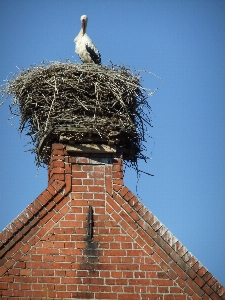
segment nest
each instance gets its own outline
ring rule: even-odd
[[[123,149],[125,159],[135,164],[139,158],[147,159],[143,152],[145,148],[146,134],[151,123],[150,114],[151,108],[147,101],[148,97],[154,93],[148,94],[146,89],[141,86],[140,72],[132,72],[127,68],[113,64],[107,66],[92,64],[79,64],[68,61],[66,62],[47,62],[24,69],[18,74],[14,74],[13,78],[9,80],[1,91],[7,97],[14,97],[10,108],[12,115],[20,117],[19,132],[25,131],[31,138],[30,142],[33,146],[31,150],[35,155],[37,165],[48,164],[52,142],[82,143],[89,142],[113,144]]]

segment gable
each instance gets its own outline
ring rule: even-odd
[[[123,183],[122,160],[117,158],[81,157],[69,156],[61,145],[56,144],[51,166],[49,170],[49,187],[23,211],[1,234],[1,276],[0,287],[2,300],[13,295],[20,299],[27,298],[34,299],[47,298],[62,299],[143,299],[225,299],[225,289],[213,276],[138,199]],[[88,233],[88,225],[92,226],[93,236]],[[93,218],[90,222],[90,206],[93,210]]]

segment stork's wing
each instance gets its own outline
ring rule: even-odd
[[[86,49],[89,54],[91,58],[94,62],[96,64],[101,64],[101,56],[99,52],[96,47],[92,47],[87,44],[85,45],[86,47]]]

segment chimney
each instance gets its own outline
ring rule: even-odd
[[[104,205],[106,194],[113,196],[113,187],[119,189],[123,184],[123,163],[122,154],[118,152],[115,146],[92,144],[91,145],[85,144],[78,144],[73,146],[59,143],[52,145],[51,157],[49,162],[48,171],[48,178],[49,186],[55,182],[66,182],[66,189],[65,193],[71,192],[71,199],[86,200],[86,206],[95,206],[94,200],[97,199]]]
[[[123,101],[114,102],[118,115],[108,112],[108,120],[103,113],[99,123],[95,119],[96,115],[88,109],[94,108],[92,95],[87,84],[90,98],[79,106],[80,98],[75,102],[73,94],[70,100],[71,109],[67,107],[71,91],[65,96],[64,91],[74,72],[70,72],[74,67],[55,64],[53,70],[53,76],[43,88],[53,87],[52,100],[47,102],[47,91],[43,99],[38,102],[40,110],[36,110],[35,95],[26,99],[25,104],[35,105],[28,111],[33,122],[30,130],[39,129],[39,139],[33,141],[37,142],[36,153],[40,161],[48,164],[48,187],[17,217],[0,233],[0,299],[34,300],[55,299],[73,299],[160,300],[194,300],[225,299],[225,289],[205,267],[188,250],[123,183],[123,164],[124,158],[134,162],[141,150],[133,114],[129,115],[129,110],[134,111],[136,106],[128,101],[126,107]],[[68,83],[62,74],[68,67]],[[99,102],[96,84],[94,91],[96,95],[96,108]],[[25,91],[35,93],[36,89],[26,87]],[[109,102],[103,110],[108,111],[113,102]],[[64,90],[59,91],[60,81],[64,82]],[[29,83],[30,75],[28,71],[23,76],[29,75],[24,82]],[[45,111],[41,111],[41,103],[48,106]],[[41,75],[51,74],[51,67],[49,73],[41,69]],[[80,108],[80,116],[76,119],[75,112]],[[56,67],[59,67],[59,76],[56,81]],[[103,76],[100,70],[105,67],[98,66],[99,74]],[[33,76],[38,76],[35,68]],[[125,127],[120,127],[122,119]],[[85,126],[79,123],[82,118]],[[56,119],[56,112],[61,116]],[[83,69],[90,67],[84,64]],[[79,79],[87,73],[83,72]],[[55,89],[51,81],[55,82]],[[121,114],[122,109],[125,115]]]

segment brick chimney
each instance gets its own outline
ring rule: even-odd
[[[68,145],[59,143],[52,145],[52,149],[48,172],[49,176],[49,183],[47,189],[36,199],[14,220],[3,231],[0,235],[1,256],[0,273],[0,299],[111,299],[143,300],[148,299],[180,300],[203,299],[225,299],[225,289],[213,276],[172,234],[138,199],[123,183],[123,159],[114,147],[101,145]]]
[[[123,159],[137,159],[141,146],[145,127],[142,122],[140,108],[145,104],[146,98],[139,86],[139,79],[124,68],[118,69],[86,64],[81,65],[77,64],[56,62],[46,67],[40,66],[22,73],[7,89],[20,100],[20,107],[23,115],[21,127],[28,122],[30,126],[30,135],[34,137],[36,152],[39,162],[48,163],[48,187],[17,217],[0,233],[0,300],[89,299],[145,300],[192,300],[225,299],[225,289],[215,278],[187,249],[141,202],[123,183]],[[139,118],[135,118],[135,112]]]

